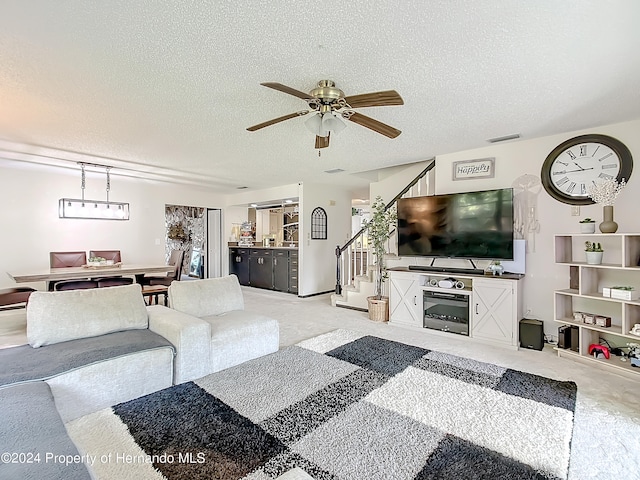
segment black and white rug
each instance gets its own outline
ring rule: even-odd
[[[567,478],[577,385],[344,330],[338,330],[283,349],[274,354],[74,420],[66,427],[97,479],[190,479],[263,480],[296,477],[286,473],[294,470],[317,480],[428,479],[502,479]]]

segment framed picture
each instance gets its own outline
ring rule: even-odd
[[[495,157],[478,159],[453,162],[452,179],[453,181],[474,179],[487,178],[493,178],[495,175]]]
[[[201,273],[202,257],[200,248],[193,248],[191,252],[188,275],[191,277],[201,278]]]

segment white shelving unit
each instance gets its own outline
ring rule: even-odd
[[[630,363],[621,361],[620,357],[612,355],[610,359],[596,359],[588,353],[589,344],[599,344],[600,338],[604,338],[615,347],[623,347],[630,342],[640,343],[640,337],[629,333],[634,324],[640,323],[640,300],[621,300],[603,296],[603,288],[619,285],[633,286],[636,290],[640,290],[640,233],[618,233],[614,234],[556,234],[554,238],[556,264],[569,266],[569,288],[554,291],[554,320],[560,324],[575,326],[579,329],[579,351],[557,348],[558,356],[564,356],[594,364],[618,373],[639,378],[640,368],[631,367]],[[584,250],[585,241],[600,242],[604,248],[603,263],[599,265],[586,264]],[[604,327],[575,321],[574,312],[583,312],[611,317],[611,327]]]

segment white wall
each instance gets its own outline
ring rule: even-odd
[[[351,196],[348,190],[335,186],[304,183],[301,188],[300,205],[300,230],[299,234],[300,262],[300,272],[299,295],[305,296],[334,290],[336,281],[336,261],[335,250],[338,245],[343,246],[351,237]],[[322,207],[326,211],[328,224],[327,235],[327,240],[311,240],[311,214],[315,207]]]
[[[125,262],[165,264],[165,204],[220,208],[224,205],[224,199],[214,193],[196,188],[123,177],[112,174],[110,200],[130,203],[131,219],[127,221],[72,219],[59,219],[58,214],[58,199],[63,198],[80,198],[80,171],[50,167],[34,166],[18,162],[6,162],[0,163],[0,252],[0,289],[16,285],[5,272],[31,272],[49,268],[49,252],[100,249],[120,249]],[[106,200],[106,175],[87,173],[85,199]],[[36,288],[44,288],[44,282],[30,285]]]
[[[637,133],[640,129],[640,120],[528,140],[514,141],[472,150],[437,156],[435,171],[435,193],[439,194],[511,187],[515,179],[525,174],[535,175],[539,180],[541,167],[548,154],[560,143],[575,136],[590,133],[605,134],[616,138],[625,143],[635,157],[635,172],[615,204],[615,219],[619,226],[619,232],[640,232],[640,218],[637,213],[640,202],[640,137]],[[579,232],[578,220],[587,217],[595,218],[598,223],[602,220],[602,207],[597,205],[581,206],[579,216],[571,216],[571,206],[554,200],[541,186],[537,200],[540,231],[535,236],[535,244],[530,242],[526,260],[526,275],[524,280],[524,298],[523,313],[529,311],[527,317],[542,319],[545,324],[545,332],[556,337],[558,325],[553,321],[553,289],[568,288],[568,268],[554,264],[554,234]],[[495,178],[458,181],[452,181],[452,165],[454,161],[476,159],[495,156]],[[383,192],[386,201],[398,192],[395,184],[390,187],[384,182],[372,185],[371,192]],[[415,259],[404,259],[406,263],[420,263]],[[412,177],[408,171],[405,178],[409,182]],[[479,262],[480,268],[485,264]]]

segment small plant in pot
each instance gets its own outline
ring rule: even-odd
[[[586,258],[587,264],[594,265],[598,265],[602,263],[603,250],[601,244],[594,242],[586,241],[585,246]]]
[[[368,298],[369,312],[369,317],[371,320],[382,321],[388,320],[388,298],[382,296],[382,287],[387,275],[385,264],[386,243],[392,233],[391,227],[395,225],[397,216],[395,208],[391,208],[387,210],[385,204],[380,196],[377,196],[372,206],[372,216],[370,220],[366,225],[369,243],[372,248],[375,255],[376,261],[375,295]]]
[[[595,233],[595,221],[592,219],[587,217],[579,222],[580,224],[581,233]]]

